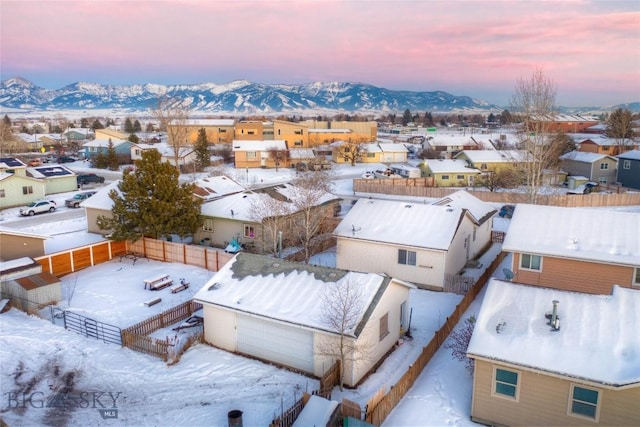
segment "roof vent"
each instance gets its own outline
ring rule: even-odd
[[[545,314],[545,317],[550,320],[546,323],[551,326],[551,331],[556,331],[560,330],[560,319],[558,313],[558,309],[559,301],[557,300],[553,300],[552,302],[553,306],[552,311],[549,315],[549,313]]]

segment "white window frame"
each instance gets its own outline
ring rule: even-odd
[[[600,164],[600,169],[603,170],[608,170],[609,166],[608,163],[604,163],[604,162]]]
[[[404,265],[415,266],[417,263],[417,253],[414,251],[409,250],[405,249],[398,249],[398,264]],[[402,260],[405,262],[401,262],[401,252],[404,252],[404,256]],[[411,259],[411,254],[413,254],[413,259]],[[410,262],[413,261],[413,263]]]
[[[443,180],[449,180],[449,175],[442,175],[441,178]]]
[[[518,402],[519,400],[519,394],[521,386],[521,381],[522,375],[521,371],[509,368],[493,365],[492,381],[491,388],[491,396],[507,400]],[[506,385],[515,387],[515,391],[514,396],[498,392],[496,389],[496,387],[499,382],[497,379],[497,370],[513,373],[517,375],[516,382],[515,384],[499,381]]]
[[[526,253],[521,253],[520,256],[519,265],[520,269],[525,270],[537,272],[541,272],[542,270],[543,258],[542,256]],[[540,261],[539,262],[539,267],[538,269],[534,268],[531,267],[533,257],[538,257]],[[525,256],[529,256],[529,260],[528,267],[523,266],[524,258]]]
[[[243,237],[248,238],[255,238],[255,229],[253,225],[249,224],[244,224],[243,227]]]
[[[258,158],[257,153],[256,151],[248,151],[247,150],[246,155],[247,160],[255,160]]]
[[[571,383],[569,392],[567,408],[567,415],[573,417],[598,423],[599,419],[600,411],[602,399],[602,391],[596,388],[587,386],[581,384],[577,384]],[[574,391],[576,387],[582,389],[596,392],[598,394],[597,398],[597,402],[595,404],[595,412],[594,417],[578,413],[573,411],[573,404],[576,399],[574,399]],[[582,403],[587,405],[594,406],[592,402],[583,402]]]
[[[623,169],[628,170],[631,168],[631,161],[629,160],[623,160]]]
[[[212,218],[205,218],[203,222],[202,229],[203,231],[212,232],[214,231],[214,219]]]
[[[634,270],[632,280],[632,285],[636,287],[640,287],[640,267],[635,267]]]

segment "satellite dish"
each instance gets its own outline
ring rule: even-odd
[[[507,280],[511,281],[514,277],[514,272],[507,268],[503,268],[503,273],[506,279]]]

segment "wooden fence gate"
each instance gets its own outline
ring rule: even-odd
[[[119,327],[101,322],[73,312],[52,307],[52,319],[53,323],[57,323],[61,319],[65,329],[70,330],[86,337],[96,339],[108,343],[122,345],[122,339],[121,330]]]

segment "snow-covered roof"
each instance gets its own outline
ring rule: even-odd
[[[427,139],[426,142],[431,146],[453,146],[455,147],[460,146],[471,145],[475,146],[479,144],[469,135],[447,134],[437,134],[430,135],[432,134],[427,135]]]
[[[244,187],[229,177],[223,175],[219,176],[201,178],[192,183],[195,185],[194,194],[199,197],[205,200],[209,200],[221,197],[226,195],[244,191],[246,187]]]
[[[481,200],[463,190],[460,190],[446,196],[433,202],[432,205],[445,206],[449,206],[462,209],[467,209],[472,216],[476,224],[481,224],[490,219],[496,214],[497,210],[492,205]]]
[[[468,167],[467,161],[460,159],[429,159],[424,161],[432,172],[433,173],[481,173],[479,170]]]
[[[34,178],[42,179],[45,178],[54,178],[71,176],[75,176],[74,172],[66,167],[58,164],[50,165],[45,164],[41,166],[35,167],[31,167],[27,168],[28,174]]]
[[[289,155],[291,159],[311,159],[315,158],[315,154],[312,148],[293,148],[289,150]]]
[[[407,147],[403,144],[389,143],[383,143],[379,142],[374,145],[377,145],[382,152],[408,152],[408,151]],[[368,145],[372,145],[374,144],[370,144]]]
[[[80,206],[87,208],[90,208],[102,210],[111,210],[113,206],[113,200],[109,196],[110,190],[115,190],[118,194],[122,194],[119,189],[118,186],[121,180],[116,180],[101,188],[91,197],[81,202]]]
[[[504,251],[545,255],[590,261],[626,265],[640,266],[640,214],[613,210],[521,204],[518,204],[515,210],[502,247]]]
[[[474,163],[485,162],[492,162],[494,163],[499,162],[510,163],[514,162],[525,161],[531,157],[528,152],[524,150],[463,150],[462,152],[456,155],[456,157],[463,153]]]
[[[369,241],[386,243],[445,251],[448,250],[464,213],[462,209],[453,207],[429,205],[422,203],[384,200],[360,199],[349,211],[334,231],[334,236]]]
[[[113,139],[93,139],[95,140],[88,141],[83,144],[83,147],[87,147],[106,148],[109,146],[109,142],[113,143],[113,148],[126,143],[133,145],[133,143],[127,140]]]
[[[267,151],[274,148],[278,150],[287,150],[286,141],[282,140],[234,140],[232,144],[232,151]]]
[[[614,386],[620,386],[640,382],[640,292],[636,290],[614,286],[611,296],[593,295],[517,284],[492,278],[488,284],[467,351],[468,355],[491,359],[534,369]],[[559,330],[552,330],[545,315],[552,313],[554,300],[558,302]]]
[[[571,151],[560,156],[560,160],[568,160],[587,163],[592,163],[600,160],[607,157],[611,159],[616,160],[615,158],[607,155],[603,154],[588,152],[575,151]]]
[[[312,395],[292,425],[292,427],[327,426],[334,412],[339,405],[339,402],[332,400],[328,400],[316,395]]]
[[[228,195],[209,202],[203,203],[201,207],[201,214],[207,217],[233,219],[233,220],[255,222],[262,219],[252,216],[252,206],[259,204],[261,199],[273,197],[269,194],[274,192],[278,194],[288,201],[294,200],[297,196],[297,188],[292,184],[286,183],[260,189],[250,190]],[[323,193],[318,200],[318,206],[333,200],[339,200],[339,197],[329,193]],[[289,203],[290,213],[294,213],[296,210],[294,203]],[[260,214],[255,212],[254,215]]]
[[[614,146],[619,144],[614,138],[610,138],[604,135],[591,135],[586,139],[582,140],[577,144],[593,143],[599,146]],[[630,145],[634,145],[633,141],[628,141],[627,144]]]
[[[311,128],[307,131],[310,133],[333,133],[342,134],[351,133],[354,132],[350,129],[336,129],[332,128],[332,129]]]
[[[190,119],[185,121],[185,125],[190,126],[235,126],[235,119]]]
[[[381,274],[352,272],[344,270],[293,262],[267,256],[250,254],[241,252],[219,270],[194,296],[194,300],[314,329],[335,332],[322,322],[323,307],[321,303],[330,284],[340,287],[357,286],[360,292],[361,305],[357,311],[357,326],[347,334],[357,337],[367,320],[366,316],[370,314],[390,282],[390,278]]]
[[[4,234],[18,236],[33,238],[37,238],[43,240],[52,238],[48,235],[37,233],[23,231],[19,229],[16,229],[0,226],[0,235]]]
[[[640,160],[640,150],[631,150],[624,153],[619,154],[617,157],[622,159],[639,160]]]

